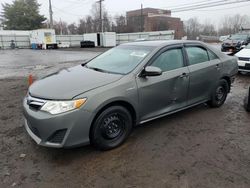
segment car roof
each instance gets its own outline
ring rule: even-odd
[[[199,41],[185,40],[156,40],[154,41],[139,41],[131,42],[122,44],[120,45],[125,45],[132,46],[130,45],[139,46],[144,46],[155,47],[168,46],[166,45],[181,44],[190,43],[195,44],[193,43],[198,44],[205,44]]]
[[[218,57],[223,58],[227,58],[228,56],[216,48],[212,46],[200,41],[190,40],[158,40],[154,41],[138,41],[121,44],[120,46],[134,46],[151,47],[157,49],[163,48],[166,46],[177,44],[184,44],[199,45],[207,48],[214,52]]]

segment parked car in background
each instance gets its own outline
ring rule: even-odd
[[[246,33],[240,33],[232,35],[228,39],[223,41],[221,48],[221,51],[224,52],[230,52],[234,54],[235,53],[236,53],[242,49],[247,45],[250,43],[250,34]]]
[[[222,42],[228,39],[229,37],[230,39],[230,35],[225,35],[227,36],[221,36],[219,37],[219,41]]]
[[[250,45],[249,43],[246,47],[234,55],[238,58],[239,73],[240,72],[250,72]]]
[[[69,48],[70,46],[70,42],[63,42],[59,41],[58,44],[58,48]]]
[[[98,148],[105,150],[117,147],[127,139],[134,125],[141,124],[206,102],[212,107],[220,107],[224,103],[238,69],[237,61],[235,57],[228,56],[202,42],[192,41],[145,41],[123,44],[108,51],[84,64],[58,72],[32,84],[23,102],[25,121],[25,127],[30,136],[40,145],[59,148],[64,147],[74,147],[90,143]]]

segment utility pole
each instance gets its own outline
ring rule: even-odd
[[[141,27],[141,32],[143,32],[143,4],[141,4],[141,25],[140,23]]]
[[[50,27],[52,30],[53,26],[53,14],[52,9],[51,0],[49,0],[49,7],[50,21]]]
[[[62,22],[60,17],[60,35],[62,35],[63,34],[62,29]]]
[[[102,2],[105,0],[100,0],[96,2],[99,3],[100,6],[99,10],[100,8],[100,29],[103,34],[103,23],[102,10]]]

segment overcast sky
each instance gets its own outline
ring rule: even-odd
[[[206,8],[198,10],[185,12],[172,13],[172,16],[176,17],[180,17],[182,20],[186,20],[192,17],[197,17],[201,22],[207,20],[213,23],[219,24],[220,19],[227,15],[233,14],[237,14],[246,15],[250,16],[250,2],[246,2],[244,3],[235,4],[231,5],[221,6],[210,8]],[[194,3],[201,2],[201,0],[105,0],[104,4],[106,8],[111,15],[122,14],[129,10],[139,9],[142,3],[144,7],[162,8],[167,9],[177,6],[185,4],[185,5]],[[96,0],[50,0],[52,1],[54,21],[55,20],[59,21],[61,17],[61,19],[69,23],[73,22],[77,23],[79,19],[90,13],[91,8],[92,4],[96,2]],[[49,18],[48,3],[49,0],[37,0],[41,5],[40,12],[48,18]],[[11,3],[13,0],[0,0],[1,3]],[[0,5],[0,11],[3,9]]]

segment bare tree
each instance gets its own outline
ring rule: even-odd
[[[75,35],[73,34],[78,34],[78,28],[75,23],[71,23],[73,24],[68,25],[67,29],[68,28],[69,35],[70,34]]]
[[[91,16],[93,20],[93,32],[100,32],[102,29],[100,18],[100,8],[99,4],[95,3],[92,6],[91,12]],[[107,10],[106,9],[104,5],[102,7],[102,15],[103,25],[103,29],[104,33],[106,31],[111,31],[111,28],[112,22]]]
[[[245,16],[242,16],[238,14],[231,16],[226,16],[221,20],[219,28],[219,34],[222,35],[226,35],[233,34],[239,32],[239,31],[243,25],[248,25],[250,24],[250,20],[249,16],[243,15]]]
[[[59,22],[55,21],[54,22],[54,27],[56,34],[61,35],[59,34],[66,35],[68,34],[68,26],[66,22],[62,21]]]
[[[126,17],[123,15],[117,15],[113,18],[115,19],[115,23],[113,24],[113,28],[112,30],[118,33],[123,33],[127,32],[127,26]]]
[[[84,19],[80,19],[79,22],[78,29],[78,33],[81,34],[88,32],[87,31],[86,20]]]
[[[191,18],[188,20],[184,22],[184,26],[186,34],[188,39],[193,40],[194,40],[200,35],[200,31],[201,25],[196,17],[195,18]]]
[[[217,32],[214,25],[208,20],[205,20],[204,24],[201,25],[201,29],[200,33],[201,35],[212,36],[217,36]]]
[[[106,10],[103,14],[103,28],[104,32],[110,32],[111,31],[112,21],[111,15],[110,17],[108,13]]]
[[[95,32],[94,27],[95,22],[94,21],[91,16],[87,16],[86,19],[86,33],[90,33]]]

